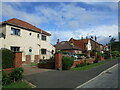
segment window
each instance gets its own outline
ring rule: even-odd
[[[32,49],[30,47],[29,52],[32,52]]]
[[[20,47],[12,47],[11,45],[11,49],[13,52],[17,52],[20,51]]]
[[[33,33],[29,33],[30,37],[32,34]]]
[[[39,38],[39,34],[37,34],[37,38]]]
[[[46,54],[46,49],[41,49],[41,54]]]
[[[46,36],[44,35],[42,35],[42,40],[45,40],[46,42]]]
[[[11,29],[11,33],[12,35],[16,35],[20,36],[20,29],[12,28]]]

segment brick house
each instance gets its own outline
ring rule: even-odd
[[[6,48],[11,50],[15,52],[22,51],[22,61],[25,62],[26,62],[26,60],[30,59],[30,62],[34,62],[34,61],[38,62],[39,60],[45,58],[43,59],[48,59],[52,56],[55,51],[55,47],[54,46],[50,44],[50,38],[51,34],[38,28],[37,27],[32,25],[32,24],[26,22],[15,18],[11,19],[10,19],[1,23],[0,24],[0,48]]]
[[[100,44],[94,40],[90,38],[91,39],[85,38],[87,39],[81,39],[77,40],[72,38],[68,41],[74,44],[76,46],[80,48],[82,48],[80,49],[84,52],[89,51],[92,53],[96,52],[94,51],[101,52],[103,51],[103,46],[104,45]]]
[[[70,53],[81,54],[82,52],[80,48],[76,46],[72,43],[71,43],[68,41],[64,41],[60,42],[57,42],[56,46],[55,44],[56,51],[65,51]]]

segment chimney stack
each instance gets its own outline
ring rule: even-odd
[[[91,39],[93,39],[93,36],[91,36]]]
[[[83,39],[83,36],[80,38]]]
[[[57,45],[59,43],[59,39],[57,39]]]
[[[95,41],[97,41],[97,37],[95,35]]]

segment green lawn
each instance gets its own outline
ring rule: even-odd
[[[33,63],[31,63],[30,66],[37,66],[39,64]]]
[[[8,85],[3,86],[3,88],[32,88],[32,86],[25,82],[21,81],[13,83],[12,83]]]
[[[105,63],[103,62],[98,62],[100,63],[95,63],[81,67],[73,68],[70,69],[72,70],[76,70],[74,71],[83,70],[87,70],[101,65]]]

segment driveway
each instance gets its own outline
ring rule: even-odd
[[[56,70],[50,69],[45,69],[39,68],[36,66],[32,66],[25,64],[23,64],[22,67],[24,70],[24,71],[23,75],[26,76],[39,73],[49,71],[54,71]]]
[[[34,74],[25,76],[24,79],[28,81],[37,86],[37,88],[75,88],[80,85],[93,78],[97,75],[101,73],[103,71],[118,63],[118,60],[112,60],[110,61],[105,61],[105,64],[102,65],[95,68],[89,69],[91,70],[83,71],[50,71]]]

